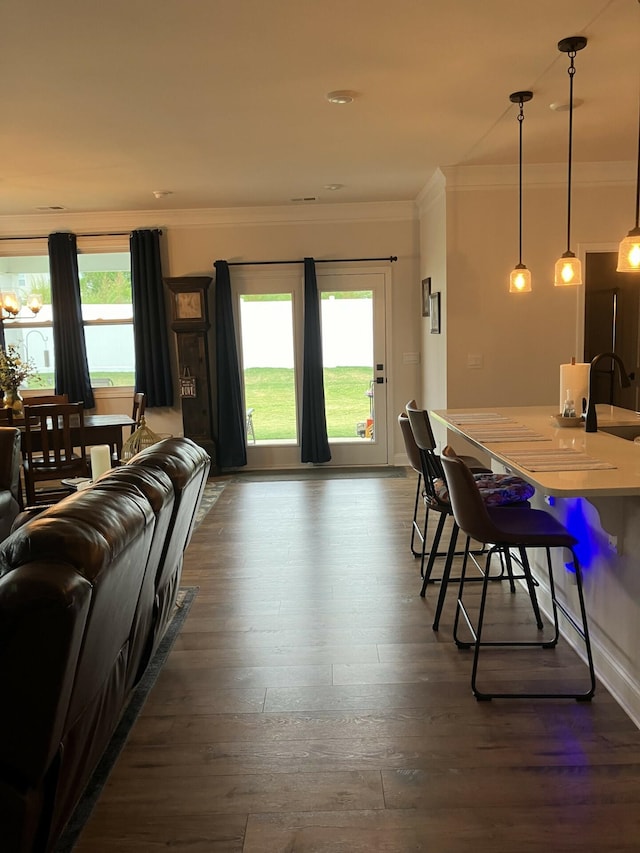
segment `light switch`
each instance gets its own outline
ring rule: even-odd
[[[467,357],[467,367],[474,369],[479,369],[483,367],[483,356],[480,354],[473,354],[469,353]]]

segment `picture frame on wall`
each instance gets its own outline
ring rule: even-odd
[[[428,277],[423,279],[421,283],[422,287],[422,317],[430,317],[430,306],[431,284],[431,278]]]
[[[429,294],[430,328],[430,334],[440,334],[441,330],[440,307],[440,292],[435,292]]]

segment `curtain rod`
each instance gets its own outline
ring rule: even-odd
[[[386,257],[360,258],[324,259],[314,259],[316,264],[321,263],[336,263],[355,262],[386,261],[393,262],[397,261],[397,256],[390,256]],[[235,262],[228,262],[228,266],[245,265],[268,265],[291,264],[299,264],[304,263],[304,260],[289,260],[279,261],[273,260],[271,261],[257,261]]]
[[[130,230],[125,232],[112,232],[90,233],[80,233],[74,235],[80,238],[91,237],[114,236],[130,236],[133,232]],[[46,240],[51,235],[33,235],[31,236],[1,236],[0,241],[29,240]],[[159,230],[160,235],[162,235],[162,230],[158,229],[148,229],[151,230]],[[54,233],[75,233],[73,232],[51,232]]]

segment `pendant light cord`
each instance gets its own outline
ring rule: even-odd
[[[524,112],[523,108],[524,102],[521,98],[519,104],[520,111],[518,116],[519,128],[519,265],[522,265],[522,234],[523,230],[522,225],[522,174],[523,152],[522,144],[523,136],[523,130]]]
[[[568,190],[567,209],[567,252],[570,252],[571,214],[571,199],[572,177],[572,147],[573,125],[573,87],[575,71],[574,59],[576,55],[576,51],[572,50],[568,52],[570,59],[570,65],[568,71],[570,84],[569,91],[569,132],[568,155],[568,169],[567,186]]]
[[[637,164],[636,187],[635,214],[635,229],[640,228],[640,107],[639,105],[638,118],[638,149]]]

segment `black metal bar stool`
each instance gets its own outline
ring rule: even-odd
[[[486,556],[480,604],[475,626],[464,602],[464,595],[468,557],[463,561],[454,626],[454,639],[459,647],[469,647],[469,643],[461,641],[458,636],[459,618],[463,617],[473,638],[474,654],[471,681],[472,690],[477,699],[506,698],[573,698],[577,700],[590,700],[595,690],[595,676],[583,593],[581,568],[574,550],[578,540],[547,511],[530,508],[486,507],[472,473],[451,447],[446,446],[441,458],[447,480],[451,505],[456,523],[467,536],[491,544]],[[480,649],[487,646],[514,647],[537,646],[543,648],[554,648],[559,638],[559,611],[584,642],[589,677],[587,689],[583,692],[567,691],[539,692],[489,692],[480,690],[477,684]],[[535,583],[527,553],[528,548],[545,548],[553,618],[554,635],[551,639],[486,641],[482,639],[487,593],[489,587],[491,557],[499,553],[510,566],[513,552],[517,552],[531,597],[535,601]],[[556,596],[550,548],[567,549],[571,554],[575,573],[580,615],[578,622]],[[537,629],[543,628],[535,603]]]
[[[440,580],[440,588],[434,617],[433,630],[438,630],[448,584],[451,579],[451,569],[456,550],[459,529],[454,517],[448,495],[446,479],[440,458],[436,451],[436,443],[427,412],[407,405],[406,409],[415,443],[419,449],[424,490],[423,497],[427,509],[440,514],[430,549],[426,546],[426,526],[421,557],[421,574],[423,581],[420,596],[425,597],[428,584]],[[485,469],[474,474],[480,479],[483,499],[500,504],[525,505],[534,492],[534,488],[518,477],[493,473]],[[435,560],[444,555],[438,550],[447,520],[452,520],[450,537],[441,578],[431,578]],[[507,574],[512,591],[516,590],[510,571],[510,564],[506,564]],[[464,551],[459,553],[466,554],[468,542]]]

